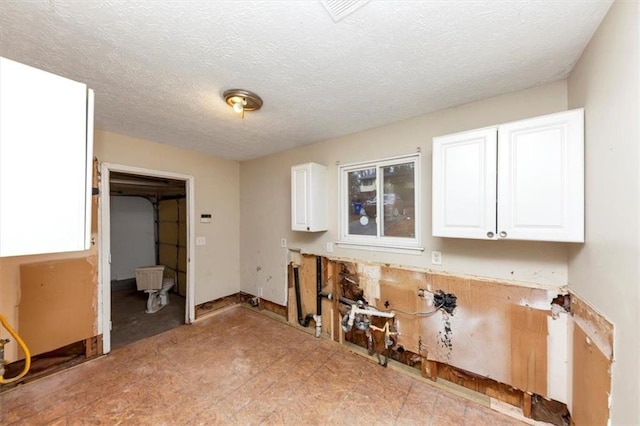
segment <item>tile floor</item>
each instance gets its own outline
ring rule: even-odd
[[[378,365],[327,340],[322,340],[239,306],[188,326],[183,326],[115,350],[108,355],[65,371],[0,394],[0,424],[106,425],[123,424],[148,425],[271,424],[308,425],[320,424],[382,425],[517,425],[523,423],[438,389],[420,380]]]

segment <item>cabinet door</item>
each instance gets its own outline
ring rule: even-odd
[[[495,239],[496,225],[496,147],[497,129],[494,127],[434,138],[433,143],[433,188],[432,229],[433,236],[484,239]]]
[[[511,123],[499,127],[498,164],[498,235],[502,238],[532,240],[584,242],[584,165],[583,110],[579,109]]]
[[[310,163],[310,184],[308,192],[308,206],[309,214],[308,231],[315,232],[326,231],[328,228],[328,203],[327,180],[327,168],[323,165],[315,163]]]
[[[303,165],[292,167],[291,176],[291,181],[292,189],[291,193],[292,199],[292,230],[297,231],[310,231],[309,214],[309,196],[311,172],[310,167]]]
[[[82,250],[88,248],[91,199],[90,201],[92,141],[92,121],[88,122],[88,108],[92,109],[92,98],[88,98],[87,86],[4,58],[0,58],[0,256],[9,256]]]
[[[292,230],[297,231],[306,231],[313,232],[326,231],[328,228],[327,215],[328,206],[327,191],[327,168],[321,164],[313,163],[308,163],[292,167],[291,177],[292,183]]]

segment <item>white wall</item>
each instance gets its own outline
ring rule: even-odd
[[[96,131],[94,140],[95,144],[95,154],[99,161],[176,173],[194,176],[195,225],[195,234],[206,238],[206,246],[196,246],[191,258],[196,261],[195,280],[195,303],[198,304],[239,292],[239,230],[240,226],[239,199],[239,163],[204,154],[150,141],[103,131]],[[200,223],[198,219],[202,213],[211,213],[213,219],[211,223]]]
[[[415,152],[417,147],[422,150],[421,174],[423,219],[422,244],[426,251],[420,255],[407,255],[337,248],[332,256],[386,263],[553,286],[567,284],[567,244],[536,242],[456,240],[431,237],[431,141],[434,136],[442,135],[559,111],[567,109],[566,81],[554,83],[437,112],[378,128],[241,163],[241,290],[254,294],[262,286],[265,299],[285,305],[287,250],[280,248],[281,238],[287,238],[289,247],[296,247],[315,254],[325,254],[326,242],[336,242],[338,237],[338,174],[336,162],[344,164]],[[308,162],[316,162],[328,166],[329,198],[329,231],[322,233],[291,232],[290,223],[290,166]],[[442,265],[437,267],[431,265],[431,250],[442,250]]]
[[[571,289],[594,306],[615,324],[614,363],[612,374],[612,393],[611,418],[614,425],[640,424],[640,387],[640,355],[638,345],[640,338],[640,173],[640,65],[640,11],[637,1],[616,1],[612,7],[568,79],[569,107],[585,107],[586,150],[586,245],[573,247],[569,254],[568,271]]]
[[[111,280],[120,280],[134,278],[136,268],[155,264],[155,251],[154,218],[153,206],[149,200],[140,197],[112,196],[110,202],[111,236]]]

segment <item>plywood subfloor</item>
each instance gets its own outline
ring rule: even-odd
[[[131,284],[111,293],[112,316],[111,347],[115,349],[154,335],[170,330],[185,323],[185,298],[173,293],[169,293],[169,304],[154,314],[145,313],[148,296],[145,292],[136,290],[135,281],[131,280]]]
[[[479,405],[440,390],[419,379],[382,367],[327,340],[323,340],[254,312],[238,306],[188,326],[180,327],[121,348],[104,357],[86,363],[67,371],[20,387],[0,395],[0,424],[49,424],[64,425],[87,424],[287,424],[304,425],[321,424],[516,425],[521,423]]]

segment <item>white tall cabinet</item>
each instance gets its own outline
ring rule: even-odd
[[[291,170],[291,185],[292,207],[291,211],[292,227],[292,231],[320,232],[328,230],[328,219],[327,168],[321,164],[313,163],[304,164],[293,166]]]
[[[433,236],[485,239],[503,239],[584,242],[584,114],[582,108],[467,132],[433,138]]]
[[[0,256],[9,256],[74,251],[88,249],[90,244],[91,200],[93,141],[93,92],[84,84],[0,57]]]

